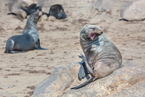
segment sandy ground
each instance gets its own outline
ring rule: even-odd
[[[7,10],[1,15],[0,22],[0,97],[28,97],[32,96],[34,90],[37,85],[51,74],[55,68],[60,67],[65,67],[72,63],[79,62],[81,59],[77,56],[81,53],[83,53],[79,42],[79,34],[82,27],[86,24],[94,24],[100,26],[105,32],[107,37],[115,43],[121,52],[123,59],[123,63],[126,61],[130,61],[139,66],[145,69],[145,49],[144,51],[145,45],[145,25],[144,21],[135,21],[133,22],[119,21],[120,17],[120,12],[117,7],[113,10],[112,14],[106,15],[106,13],[102,13],[100,17],[106,16],[104,20],[95,23],[91,23],[91,19],[95,17],[98,12],[91,8],[91,3],[87,2],[72,2],[72,5],[65,4],[63,5],[65,10],[68,15],[68,18],[64,20],[44,21],[38,23],[40,39],[41,41],[41,46],[51,50],[35,50],[24,53],[12,54],[6,54],[4,53],[6,42],[8,38],[14,35],[18,35],[22,34],[23,28],[18,29],[19,24],[25,25],[26,19],[23,23],[11,16],[6,16]],[[10,23],[14,26],[11,30]],[[78,14],[78,16],[73,15],[71,13]],[[123,3],[120,3],[115,6],[121,5]],[[18,25],[14,25],[18,22],[20,22]],[[14,20],[16,23],[13,24]],[[17,27],[16,30],[15,26]]]

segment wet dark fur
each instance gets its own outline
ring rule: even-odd
[[[48,14],[44,12],[45,16],[46,15],[48,16],[46,17],[53,16],[58,19],[63,19],[67,18],[67,16],[62,6],[63,5],[57,4],[53,5],[52,5],[49,10],[49,13]]]
[[[39,35],[38,32],[37,27],[37,23],[40,17],[39,12],[39,11],[34,12],[36,13],[31,14],[31,15],[27,21],[27,22],[22,35],[17,35],[13,36],[7,40],[6,48],[5,53],[16,53],[20,51],[20,52],[25,51],[36,49],[43,49],[45,48],[41,48],[40,43]]]

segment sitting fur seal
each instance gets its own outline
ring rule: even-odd
[[[48,16],[46,17],[53,16],[57,19],[63,19],[67,18],[67,16],[62,6],[63,5],[57,4],[53,5],[52,5],[49,10],[49,13],[48,14],[44,12],[42,13]]]
[[[5,53],[14,53],[26,51],[36,49],[40,49],[45,50],[47,49],[42,48],[41,49],[39,36],[37,28],[37,23],[41,15],[40,16],[41,12],[39,11],[34,12],[36,13],[31,14],[27,21],[27,22],[22,35],[17,35],[13,36],[7,40]]]
[[[80,81],[83,77],[87,76],[87,78],[88,80],[82,84],[76,87],[72,88],[73,89],[77,89],[82,87],[95,80],[99,78],[102,78],[109,75],[115,70],[121,67],[122,63],[122,57],[120,52],[114,44],[107,38],[102,30],[98,26],[94,25],[90,25],[88,24],[83,27],[80,33],[80,43],[82,48],[85,55],[85,58],[83,55],[79,56],[79,57],[83,59],[81,63],[81,66],[79,71],[79,75],[78,76]],[[88,75],[89,73],[91,76],[90,78]]]
[[[10,0],[9,7],[9,11],[11,12],[6,15],[14,15],[19,19],[20,19],[22,22],[24,18],[25,19],[27,15],[27,13],[21,9],[21,7],[25,8],[25,7],[29,6],[26,2],[18,0]]]
[[[26,2],[25,1],[17,0],[12,0],[9,5],[9,11],[11,12],[6,15],[13,15],[18,16],[16,17],[22,21],[23,21],[23,19],[27,18],[27,16],[32,14],[37,11],[37,10],[42,11],[42,7],[40,6],[36,6],[38,5],[34,3],[30,5]]]

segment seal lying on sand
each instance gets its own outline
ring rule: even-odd
[[[82,84],[76,87],[72,88],[73,89],[77,89],[82,87],[95,80],[99,78],[102,78],[109,75],[115,70],[121,67],[122,63],[122,57],[120,52],[114,44],[107,38],[102,30],[98,26],[94,25],[85,25],[82,29],[80,33],[80,43],[82,48],[85,55],[85,57],[82,55],[79,57],[83,59],[84,60],[80,63],[82,64],[79,71],[79,75],[78,76],[80,80],[84,77],[85,77],[86,75],[88,80]],[[90,78],[88,75],[89,73],[91,76]],[[85,70],[86,69],[88,70]]]
[[[49,13],[48,14],[44,12],[42,13],[48,16],[46,17],[53,16],[58,19],[63,19],[67,18],[67,16],[62,6],[63,5],[57,4],[53,5],[52,5],[49,10]]]
[[[13,36],[7,40],[5,53],[14,53],[26,51],[36,49],[40,49],[45,50],[47,49],[42,48],[41,49],[39,36],[37,28],[37,23],[41,15],[40,16],[41,12],[37,11],[36,12],[30,15],[29,19],[28,19],[22,35],[17,35]]]
[[[42,9],[42,7],[40,6],[36,6],[38,5],[34,3],[30,5],[26,2],[25,1],[17,0],[12,0],[9,5],[9,11],[11,12],[7,14],[9,15],[13,15],[17,16],[17,18],[21,20],[21,21],[26,18],[27,18],[27,16],[32,14],[38,10],[41,11]]]

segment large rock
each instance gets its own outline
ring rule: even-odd
[[[51,76],[50,76],[39,84],[34,91],[34,97],[52,97],[50,96],[57,97],[103,97],[108,96],[112,97],[112,96],[116,97],[120,96],[133,97],[132,92],[134,95],[138,95],[139,92],[140,97],[143,97],[145,94],[143,90],[145,90],[145,70],[137,66],[130,62],[126,62],[121,68],[115,71],[110,75],[106,77],[102,78],[90,83],[86,86],[76,90],[69,89],[82,83],[83,83],[84,79],[83,81],[79,81],[77,75],[78,75],[79,65],[80,64],[76,64],[70,65],[66,68],[63,68],[63,67],[55,69]],[[137,89],[140,87],[141,87],[141,89]],[[131,92],[126,92],[129,91]]]
[[[145,82],[140,82],[142,83],[139,83],[131,87],[128,87],[120,91],[118,91],[109,95],[108,97],[145,97],[145,91],[144,93],[145,89]]]
[[[39,84],[35,89],[34,92],[34,97],[59,97],[59,96],[64,94],[65,89],[69,88],[69,87],[74,80],[78,72],[79,66],[79,64],[72,64],[74,65],[70,65],[66,68],[64,67],[56,68],[50,76]]]
[[[95,1],[93,4],[92,2],[92,7],[97,10],[101,12],[105,12],[103,11],[107,12],[111,11],[113,5],[113,1],[111,0],[99,0]]]
[[[123,19],[130,20],[140,20],[145,19],[145,9],[144,11],[145,7],[145,0],[140,0],[133,2],[134,3],[125,4],[121,10],[121,13],[120,14]]]

